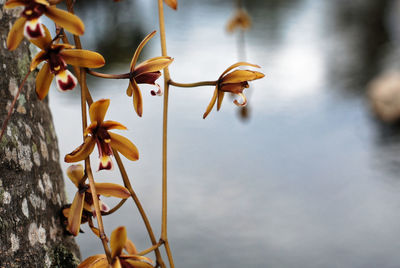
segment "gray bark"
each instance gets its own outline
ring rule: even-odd
[[[75,267],[79,261],[80,253],[72,237],[65,234],[61,223],[60,212],[62,207],[66,202],[66,198],[62,173],[59,162],[59,154],[57,141],[47,100],[39,101],[35,92],[35,72],[29,78],[21,93],[5,134],[0,143],[0,267]],[[9,52],[6,47],[6,38],[12,24],[19,15],[20,10],[3,10],[4,0],[0,0],[0,122],[3,122],[18,87],[29,68],[31,58],[28,42],[24,41],[16,51]]]

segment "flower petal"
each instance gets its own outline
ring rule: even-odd
[[[79,264],[78,268],[90,268],[88,267],[95,268],[107,268],[109,267],[106,255],[104,254],[99,254],[97,255],[91,256],[86,259],[81,263]]]
[[[72,235],[77,236],[79,232],[80,228],[83,207],[84,201],[84,193],[79,193],[79,190],[75,195],[74,199],[70,208],[70,210],[68,216],[68,224],[67,229]]]
[[[50,68],[49,63],[46,62],[42,67],[38,74],[36,78],[36,92],[39,99],[42,100],[47,96],[50,86],[51,83],[54,77],[54,75],[50,72]]]
[[[57,88],[62,92],[74,89],[78,82],[76,77],[68,70],[64,70],[59,72],[56,74],[56,80]]]
[[[165,3],[170,7],[175,10],[177,10],[177,0],[164,0]]]
[[[109,132],[110,138],[111,136],[110,146],[118,151],[130,160],[135,161],[139,159],[139,154],[138,150],[134,144],[128,139],[120,135],[113,133]]]
[[[84,141],[84,143],[77,148],[72,152],[71,153],[66,155],[64,159],[64,161],[68,163],[81,161],[87,158],[93,150],[95,145],[95,141],[93,137],[91,136],[87,136]]]
[[[27,20],[27,21],[24,26],[24,35],[29,39],[33,39],[43,37],[45,36],[45,31],[43,25],[41,24],[39,19],[33,19],[31,20]]]
[[[91,104],[89,109],[89,113],[91,121],[92,122],[97,122],[99,126],[100,125],[101,125],[104,120],[105,115],[108,109],[110,102],[110,100],[108,99],[101,99]]]
[[[138,58],[141,51],[146,43],[155,35],[156,31],[153,31],[153,32],[146,36],[139,45],[134,53],[130,66],[130,70],[131,72],[133,71]]]
[[[249,66],[257,68],[261,68],[260,66],[253,64],[245,62],[239,62],[237,63],[236,63],[230,66],[221,74],[220,78],[233,69],[240,66]]]
[[[130,197],[130,192],[124,187],[120,185],[112,183],[95,183],[96,191],[98,195],[102,195],[108,197],[115,197],[125,199]],[[87,191],[90,192],[90,189]]]
[[[105,121],[101,124],[106,130],[115,129],[123,130],[127,130],[127,128],[123,125],[121,123],[114,121],[108,120],[106,121]]]
[[[7,39],[7,48],[11,51],[16,49],[24,38],[23,29],[25,24],[27,20],[25,17],[20,17],[20,18],[16,20],[9,33]]]
[[[117,256],[121,255],[123,249],[127,239],[127,235],[126,228],[123,226],[121,226],[117,228],[112,232],[110,240],[111,254],[111,258],[113,259]]]
[[[130,239],[127,239],[126,243],[125,244],[124,248],[128,253],[129,254],[134,255],[138,254],[138,252],[135,245],[134,244]]]
[[[139,117],[141,117],[143,112],[143,104],[142,95],[140,90],[135,80],[134,79],[130,81],[130,85],[132,86],[133,100],[133,102],[134,108]]]
[[[76,66],[91,68],[98,68],[104,66],[105,62],[103,56],[98,53],[92,51],[79,49],[64,49],[59,53],[65,61],[68,64]]]
[[[76,165],[72,165],[67,168],[67,175],[70,179],[75,185],[75,186],[79,187],[79,184],[82,179],[84,176],[84,169],[82,165],[80,164]]]
[[[41,37],[30,39],[30,43],[31,42],[38,47],[43,50],[47,49],[47,48],[50,44],[52,41],[51,35],[49,31],[46,26],[43,25],[43,29],[45,34]]]
[[[224,97],[225,92],[224,92],[220,90],[218,90],[217,101],[217,111],[219,111],[221,107],[222,101]]]
[[[26,6],[26,2],[23,0],[9,0],[4,4],[4,8],[14,8],[20,6]]]
[[[120,261],[117,256],[111,266],[111,268],[122,268]]]
[[[46,55],[46,52],[42,50],[43,51],[41,51],[37,54],[35,56],[32,60],[30,67],[30,71],[32,71],[44,60],[45,60],[43,56]]]
[[[264,77],[264,74],[261,73],[256,71],[244,70],[236,70],[232,72],[227,74],[220,80],[220,84],[237,83],[259,79]]]
[[[154,266],[146,262],[130,259],[124,259],[120,261],[122,261],[128,263],[130,268],[151,268]]]
[[[209,104],[206,109],[205,113],[203,115],[203,119],[205,119],[212,109],[215,104],[215,103],[217,99],[218,89],[218,85],[217,85],[214,91],[213,97],[212,98]]]
[[[131,97],[133,93],[133,88],[131,84],[131,82],[129,82],[128,87],[126,91],[127,96]]]
[[[47,6],[46,9],[45,14],[57,24],[73,34],[78,35],[82,35],[84,32],[84,25],[80,18],[66,11],[57,8],[53,6]]]
[[[247,99],[243,93],[239,93],[236,95],[238,95],[242,98],[242,102],[240,104],[236,99],[232,102],[234,102],[234,104],[240,107],[246,106],[247,102]]]
[[[166,57],[161,56],[163,57],[156,57],[145,61],[136,66],[134,70],[134,75],[135,77],[140,75],[144,73],[154,72],[159,71],[170,65],[173,61],[174,60],[170,57],[164,56]]]
[[[111,157],[108,155],[103,155],[99,157],[99,166],[97,171],[104,170],[111,170],[113,169],[113,165]]]

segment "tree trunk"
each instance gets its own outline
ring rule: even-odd
[[[4,136],[0,143],[0,267],[75,267],[79,261],[80,253],[72,237],[65,234],[61,221],[61,208],[66,202],[66,198],[62,173],[59,162],[59,154],[56,136],[47,100],[39,101],[35,92],[35,79],[36,73],[32,73],[23,88]],[[11,103],[23,78],[28,71],[31,58],[29,50],[29,42],[25,41],[14,52],[9,52],[6,47],[6,38],[12,24],[19,15],[22,9],[3,10],[4,0],[0,0],[0,68],[1,72],[0,81],[0,122],[4,121]]]

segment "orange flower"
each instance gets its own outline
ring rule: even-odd
[[[108,120],[104,122],[104,118],[110,103],[110,99],[102,99],[95,102],[89,107],[89,112],[91,123],[85,131],[85,138],[84,143],[72,152],[64,157],[64,161],[69,163],[76,162],[86,159],[94,149],[95,144],[97,144],[100,161],[98,170],[107,169],[112,169],[111,155],[113,155],[112,148],[118,151],[130,160],[134,161],[138,160],[139,156],[138,150],[134,144],[126,138],[117,134],[109,132],[109,130],[114,129],[126,130],[126,127],[117,122]]]
[[[256,71],[246,70],[236,70],[232,71],[233,69],[243,65],[244,66],[249,66],[253,67],[260,68],[260,66],[244,62],[239,62],[234,64],[229,67],[222,73],[217,82],[214,94],[203,116],[203,119],[206,118],[214,106],[216,101],[218,100],[217,107],[219,111],[225,92],[229,92],[235,94],[239,96],[244,100],[240,103],[236,100],[233,102],[238,106],[244,106],[247,104],[247,100],[243,92],[244,89],[249,87],[248,81],[259,79],[264,77],[264,74]]]
[[[73,74],[67,69],[67,64],[83,67],[95,68],[102,67],[105,62],[104,58],[98,53],[86,50],[78,49],[72,49],[74,46],[67,44],[54,44],[49,32],[47,28],[44,26],[45,36],[34,39],[30,41],[43,50],[34,57],[31,64],[30,69],[32,72],[38,65],[41,61],[46,61],[39,72],[36,79],[36,92],[40,100],[46,97],[47,94],[54,76],[56,77],[57,86],[59,90],[63,91],[72,90],[77,84],[77,80]]]
[[[177,0],[164,0],[165,3],[173,9],[176,10],[177,8]]]
[[[50,6],[49,2],[45,0],[8,0],[3,7],[8,8],[12,8],[20,6],[24,6],[25,7],[19,19],[15,22],[8,35],[7,40],[7,46],[10,51],[16,49],[22,40],[24,35],[29,39],[32,39],[45,36],[45,31],[43,26],[38,19],[44,14],[66,30],[76,35],[82,35],[84,32],[84,25],[78,17],[68,12],[59,9],[53,6]]]
[[[117,228],[112,232],[110,241],[111,253],[111,267],[115,268],[119,267],[128,268],[153,268],[151,259],[143,256],[138,255],[134,245],[127,237],[126,227],[121,226]],[[105,254],[97,254],[99,255],[90,256],[79,265],[78,268],[87,268],[91,267],[102,268],[109,268],[110,266],[108,262]],[[128,254],[123,254],[124,248]]]
[[[158,88],[157,92],[153,90],[151,92],[152,95],[162,95],[161,87],[154,82],[162,75],[160,71],[172,63],[173,59],[167,56],[162,56],[149,59],[136,66],[136,63],[140,53],[146,43],[155,35],[156,31],[154,31],[146,36],[142,42],[140,43],[133,56],[130,66],[130,72],[131,76],[130,80],[129,85],[126,92],[128,96],[133,96],[133,102],[134,108],[136,112],[139,116],[142,116],[143,109],[143,105],[142,96],[138,84],[147,84],[156,85]]]
[[[80,165],[71,165],[67,170],[67,174],[70,179],[75,185],[78,189],[70,208],[66,211],[64,211],[64,216],[68,217],[68,224],[67,229],[72,235],[76,236],[79,232],[82,219],[82,214],[84,210],[87,212],[91,212],[91,215],[96,215],[94,208],[92,196],[89,185],[81,181],[84,177],[84,170],[83,166],[79,164]],[[124,187],[117,184],[109,183],[95,183],[96,191],[98,195],[102,195],[107,197],[111,196],[125,199],[130,197],[129,191]],[[109,210],[107,205],[100,201],[100,208],[101,212]],[[86,216],[89,213],[85,213]]]

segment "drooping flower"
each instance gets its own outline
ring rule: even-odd
[[[233,16],[228,22],[227,26],[226,27],[227,31],[230,33],[239,28],[242,30],[246,30],[250,28],[251,26],[251,20],[247,12],[242,8],[238,8]]]
[[[145,61],[136,66],[137,61],[141,51],[146,43],[155,35],[156,31],[154,31],[146,36],[142,42],[138,46],[133,56],[130,66],[130,73],[131,75],[129,85],[126,92],[128,96],[133,96],[133,102],[134,108],[136,112],[139,116],[142,116],[143,110],[143,104],[141,92],[137,84],[147,84],[156,85],[159,89],[156,91],[152,90],[151,93],[153,95],[162,95],[161,87],[154,82],[162,75],[160,71],[172,63],[173,59],[171,57],[165,56],[155,57]]]
[[[164,0],[165,3],[170,7],[175,10],[177,9],[177,0]]]
[[[68,222],[67,229],[72,235],[77,236],[79,231],[82,220],[88,217],[88,213],[84,213],[84,218],[83,216],[83,212],[89,212],[93,215],[96,215],[93,202],[92,196],[89,185],[81,181],[84,177],[84,170],[83,166],[79,164],[80,165],[71,165],[67,170],[67,174],[70,179],[78,189],[70,208],[63,211],[65,216],[68,218]],[[130,197],[129,191],[124,187],[117,184],[109,183],[95,183],[97,195],[103,195],[101,196],[111,197],[109,196],[125,199]],[[100,206],[100,210],[103,212],[108,211],[108,206],[103,202],[99,200]]]
[[[100,161],[98,170],[107,169],[112,169],[112,165],[111,156],[113,155],[112,148],[118,151],[130,160],[134,161],[138,160],[139,156],[138,150],[134,144],[126,138],[120,135],[108,131],[114,129],[126,130],[127,128],[121,124],[110,120],[104,121],[104,118],[110,103],[110,99],[102,99],[92,103],[89,109],[89,112],[91,123],[85,131],[85,142],[69,154],[65,156],[64,161],[69,163],[76,162],[86,159],[94,149],[95,144],[97,144]]]
[[[44,14],[51,19],[57,24],[75,35],[82,35],[84,32],[84,24],[77,16],[57,8],[55,6],[51,6],[47,0],[8,0],[3,7],[8,8],[12,8],[20,6],[24,6],[25,7],[19,19],[17,19],[10,31],[7,38],[7,46],[9,50],[13,50],[17,48],[25,35],[29,39],[33,39],[45,36],[45,31],[43,26],[38,19]]]
[[[47,27],[44,27],[45,35],[44,37],[39,37],[30,41],[42,49],[33,59],[30,66],[30,70],[33,71],[41,61],[47,61],[42,67],[39,72],[36,79],[36,92],[40,100],[46,97],[47,94],[54,76],[56,77],[56,83],[58,88],[62,91],[72,90],[77,84],[77,80],[73,74],[67,69],[67,64],[83,67],[94,68],[102,67],[105,63],[104,58],[98,53],[86,50],[78,49],[73,49],[73,46],[68,44],[54,44]]]
[[[127,268],[152,268],[152,260],[146,257],[138,255],[136,250],[133,244],[127,237],[126,227],[121,226],[117,228],[112,232],[110,241],[111,253],[111,267],[120,268],[120,267]],[[102,268],[109,268],[110,266],[108,262],[105,254],[100,254],[91,256],[84,260],[77,268],[87,268],[91,267]],[[128,254],[123,253],[124,248]]]
[[[253,67],[260,68],[260,66],[252,64],[245,62],[239,62],[234,64],[229,67],[222,73],[217,82],[214,94],[203,116],[203,119],[206,118],[214,106],[216,101],[218,100],[217,105],[217,110],[219,110],[224,96],[225,92],[229,92],[237,95],[241,97],[243,101],[240,103],[236,100],[233,102],[238,106],[244,106],[247,104],[247,100],[243,92],[244,89],[249,87],[248,81],[259,79],[264,77],[264,74],[256,71],[246,70],[241,70],[239,69],[232,71],[234,69],[241,66],[249,66]]]

